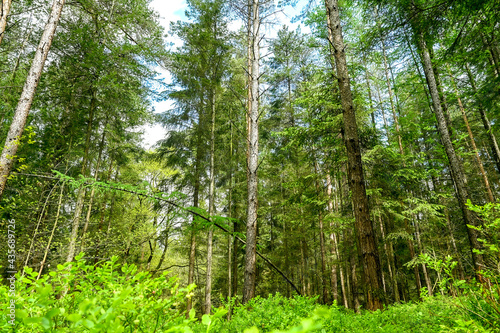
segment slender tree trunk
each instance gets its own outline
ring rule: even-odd
[[[337,245],[337,238],[335,232],[332,231],[330,234],[330,252],[332,256],[331,269],[331,288],[332,292],[333,300],[338,303],[339,299],[338,290],[338,270],[339,260],[338,255],[336,251]],[[326,176],[327,189],[328,207],[328,212],[332,215],[334,212],[334,206],[332,196],[333,188],[331,178],[328,170]],[[333,222],[331,222],[330,225],[333,231],[334,227]]]
[[[382,218],[382,214],[378,214],[379,221],[379,225],[383,242],[384,244],[384,249],[386,253],[387,260],[387,264],[393,290],[395,303],[400,301],[399,294],[398,286],[396,277],[396,273],[395,269],[392,264],[393,258],[393,251],[392,242],[388,241],[386,238],[384,224]]]
[[[351,247],[346,240],[348,237],[346,239],[346,232],[343,232],[342,234],[344,242],[343,243],[348,245],[344,246],[342,256],[339,247],[339,238],[335,233],[335,243],[336,247],[335,249],[338,259],[343,262],[343,265],[340,265],[340,275],[341,285],[343,296],[343,301],[346,308],[353,308],[352,303],[352,297],[353,293],[351,292],[349,278],[349,268],[350,264],[348,260],[350,255],[348,250],[345,249]],[[345,163],[341,166],[342,177],[336,176],[337,185],[335,210],[338,215],[344,205],[343,198],[346,197],[348,192],[346,190],[347,184],[346,175],[345,177],[346,169]],[[345,258],[344,260],[341,258]]]
[[[83,209],[85,194],[86,196],[86,190],[84,187],[80,186],[78,190],[77,201],[75,209],[73,216],[72,227],[68,248],[68,254],[65,262],[71,262],[75,256],[76,248],[76,244],[77,240],[81,214]],[[93,123],[95,109],[96,109],[97,98],[95,89],[92,93],[92,96],[90,104],[90,108],[88,124],[87,128],[85,148],[84,155],[82,163],[81,175],[85,177],[86,173],[90,146],[90,142]]]
[[[54,224],[44,253],[44,256],[41,262],[39,272],[37,277],[37,281],[40,278],[45,264],[52,241],[58,222],[59,219],[61,206],[64,187],[64,182],[61,186],[61,189],[59,197],[56,216]]]
[[[252,27],[251,25],[252,32],[251,37],[252,43],[251,58],[252,70],[250,74],[251,96],[250,111],[248,117],[249,129],[248,138],[248,159],[247,168],[248,200],[247,225],[246,238],[247,244],[245,250],[245,277],[243,298],[243,302],[246,303],[255,296],[256,266],[257,217],[258,209],[258,176],[257,178],[259,152],[258,141],[259,103],[260,49],[260,33],[259,0],[253,0],[252,5]]]
[[[428,48],[433,72],[440,103],[441,103],[442,112],[443,112],[450,138],[453,139],[453,128],[450,116],[449,114],[447,101],[442,86],[439,69],[435,63],[433,51],[432,47]],[[424,70],[425,73],[425,67]]]
[[[291,271],[290,269],[289,248],[289,231],[288,224],[286,219],[284,219],[283,224],[283,236],[284,240],[285,258],[285,267],[287,275],[290,275]],[[280,175],[280,185],[281,201],[284,202],[283,185],[283,171]],[[289,299],[291,296],[291,289],[290,284],[287,284],[286,289],[286,295]],[[281,210],[283,217],[285,213],[283,205],[281,207],[282,212]]]
[[[497,79],[499,77],[500,69],[500,61],[495,53],[493,48],[484,35],[485,34],[481,32],[480,34],[484,47],[488,53],[488,58],[491,66],[493,70],[494,75]]]
[[[233,125],[230,121],[230,158],[229,173],[228,208],[228,217],[230,222],[233,216],[232,212],[233,208],[232,202],[233,200],[232,192],[233,194]],[[228,292],[227,296],[228,300],[233,296],[233,279],[232,275],[233,245],[233,235],[230,233],[228,233]],[[232,309],[230,305],[228,313],[228,320],[232,319],[231,316]]]
[[[405,154],[403,149],[398,118],[394,101],[394,92],[393,94],[389,73],[389,69],[384,39],[382,37],[382,46],[384,65],[384,69],[389,95],[391,108],[397,136],[399,149],[402,156]]]
[[[39,228],[42,221],[46,213],[46,210],[48,202],[52,194],[53,189],[54,191],[55,185],[50,191],[45,201],[38,219],[33,235],[31,239],[30,246],[27,252],[25,260],[24,266],[28,266],[29,259],[34,246],[36,237],[37,237]],[[22,274],[23,276],[24,274],[24,270]]]
[[[209,197],[209,215],[211,219],[214,216],[215,212],[215,143],[215,128],[216,106],[216,94],[214,89],[212,98],[211,127],[210,152],[210,174]],[[209,226],[207,245],[207,267],[206,276],[205,299],[205,314],[210,314],[211,310],[211,300],[212,278],[213,245],[213,226]]]
[[[353,239],[352,230],[348,230],[349,246],[350,247],[349,254],[349,261],[351,272],[350,277],[351,275],[351,281],[352,304],[352,308],[358,313],[360,312],[361,306],[359,298],[359,293],[358,291],[359,287],[357,273],[357,268],[358,262],[357,258],[356,251],[354,251],[354,243],[355,243]]]
[[[326,271],[326,256],[324,234],[323,215],[320,209],[318,214],[320,246],[321,264],[321,277],[320,282],[321,280],[322,294],[323,304],[327,304],[328,302],[327,280]],[[319,197],[321,193],[320,185],[318,180],[316,180],[316,192]],[[316,160],[315,165],[315,172],[318,177],[318,164]]]
[[[418,265],[414,265],[413,269],[414,271],[416,285],[417,291],[417,296],[420,297],[420,289],[422,288],[419,270]],[[411,238],[408,240],[408,244],[410,253],[410,258],[413,260],[416,256],[414,244],[412,239]],[[409,234],[407,235],[412,235],[412,233],[408,224],[408,220],[405,218],[404,220],[406,232]]]
[[[165,231],[164,246],[162,253],[154,271],[153,275],[157,274],[156,273],[161,267],[163,263],[168,249],[169,233],[170,228],[167,227]]]
[[[417,217],[415,215],[414,219],[415,223],[414,222],[415,236],[416,238],[419,251],[422,255],[426,253],[426,251],[421,241],[419,225],[419,221]],[[424,263],[422,263],[422,268],[429,295],[429,296],[433,296],[433,289],[431,280],[427,270],[427,265]]]
[[[115,194],[114,196],[113,194],[111,201],[110,207],[109,210],[108,223],[106,231],[105,242],[104,240],[103,244],[108,244],[109,237],[111,233],[111,225],[114,209],[116,198]],[[117,165],[115,173],[114,179],[115,183],[118,179],[119,171],[119,166]],[[104,254],[105,252],[104,258],[107,258],[109,255],[109,248],[105,248]]]
[[[370,109],[371,120],[373,129],[377,128],[376,127],[375,114],[375,109],[373,103],[371,87],[370,83],[369,72],[366,62],[367,61],[364,61],[365,71],[365,77],[367,88],[369,101]]]
[[[307,291],[306,286],[307,282],[306,281],[306,271],[305,256],[303,242],[302,238],[301,237],[299,241],[300,253],[300,280],[302,288],[302,293],[303,295],[307,295]],[[303,232],[303,230],[301,230],[301,235]]]
[[[478,95],[478,91],[474,77],[467,63],[465,63],[467,74],[478,104],[478,108],[483,125],[484,128],[487,134],[489,139],[492,152],[498,172],[500,173],[500,149],[486,113],[483,105]]]
[[[234,297],[237,296],[238,292],[239,281],[238,278],[238,255],[239,245],[238,241],[236,237],[233,237],[233,250],[232,271],[232,278],[233,292],[232,296]],[[233,222],[233,234],[239,232],[239,227],[237,221]],[[235,211],[235,216],[239,216],[236,213],[236,208]]]
[[[0,32],[0,45],[2,41],[4,36],[7,24],[7,18],[10,12],[11,4],[12,0],[2,0],[0,4]]]
[[[458,89],[455,82],[454,77],[451,72],[448,66],[449,74],[453,84],[457,99],[458,104],[461,111],[471,144],[473,150],[475,154],[476,160],[482,176],[486,191],[488,196],[488,200],[493,203],[495,201],[493,195],[489,182],[488,178],[481,159],[476,145],[472,131],[470,127],[466,113],[460,97]]]
[[[476,253],[475,249],[480,251],[482,247],[478,240],[477,231],[467,225],[478,226],[477,218],[473,212],[468,209],[466,205],[469,198],[467,186],[467,180],[465,176],[461,162],[456,154],[452,144],[447,125],[441,104],[432,66],[430,54],[424,36],[423,32],[418,32],[417,36],[421,53],[424,69],[432,99],[433,104],[442,143],[444,146],[450,165],[453,178],[457,192],[457,198],[463,214],[464,222],[468,235],[474,267],[477,273],[481,270],[484,262],[482,254]]]
[[[197,208],[199,204],[200,178],[201,159],[202,155],[201,148],[201,131],[202,130],[198,129],[198,142],[196,155],[195,170],[194,188],[193,197],[193,207]],[[195,272],[196,250],[196,217],[193,215],[191,237],[190,241],[189,262],[188,281],[188,285],[194,284]],[[192,298],[188,298],[187,302],[186,317],[189,318],[189,313],[192,307]],[[199,118],[201,121],[201,114]],[[198,126],[201,126],[199,122]]]
[[[86,233],[90,222],[90,218],[93,204],[93,200],[95,193],[95,187],[92,187],[90,195],[89,200],[85,222],[82,232],[81,240],[80,245],[80,251],[84,251]],[[99,145],[99,150],[98,157],[95,169],[94,181],[97,181],[100,167],[102,160],[102,154],[104,147],[105,140],[106,134],[106,124],[105,122],[101,141]]]
[[[13,162],[19,146],[19,142],[24,129],[31,106],[43,69],[55,32],[62,11],[63,5],[65,0],[54,0],[48,22],[45,27],[37,49],[29,72],[18,104],[6,140],[0,159],[0,199],[1,199],[6,183],[12,167]]]
[[[348,74],[344,44],[342,34],[341,25],[337,0],[325,0],[328,22],[328,28],[333,40],[333,55],[335,59],[340,95],[343,109],[344,133],[344,140],[347,152],[348,162],[348,173],[355,218],[355,227],[362,258],[364,277],[364,282],[367,292],[367,309],[371,310],[382,309],[383,305],[381,289],[381,270],[377,247],[371,221],[366,193],[356,120]]]
[[[99,240],[97,241],[96,250],[94,256],[94,261],[95,265],[98,262],[99,258],[99,254],[101,250],[102,244],[102,242],[100,241],[102,233],[103,226],[105,221],[106,203],[107,200],[103,200],[101,204],[101,215],[98,227]],[[111,178],[113,166],[113,160],[112,157],[109,163],[109,167],[107,171],[106,180],[107,181],[109,182]]]
[[[377,94],[378,100],[378,104],[380,107],[382,117],[387,140],[389,141],[390,136],[389,135],[389,129],[387,121],[385,114],[384,107],[382,101],[381,95],[380,93],[380,89],[378,85],[376,85]]]
[[[449,231],[451,243],[458,263],[459,276],[460,280],[464,280],[465,279],[465,275],[463,266],[460,254],[457,247],[454,235],[452,228],[452,224],[450,219],[449,212],[448,208],[445,205],[444,211],[447,223],[448,233]]]

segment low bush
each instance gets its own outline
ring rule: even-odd
[[[117,256],[107,262],[97,265],[87,265],[80,254],[72,264],[59,265],[57,269],[37,280],[38,273],[26,267],[24,276],[17,274],[16,293],[16,318],[13,326],[5,311],[0,314],[0,331],[5,332],[11,331],[20,332],[115,332],[186,332],[188,322],[181,313],[185,298],[194,286],[180,290],[176,278],[169,278],[165,275],[154,278],[147,272],[138,272],[135,265],[117,265]],[[6,302],[8,298],[6,285],[0,287],[0,303]],[[5,304],[1,304],[2,309],[6,308]]]
[[[468,293],[460,297],[424,297],[422,302],[391,305],[383,311],[355,313],[337,305],[325,306],[317,304],[317,299],[297,296],[289,299],[279,294],[271,295],[267,298],[256,297],[246,304],[234,306],[234,299],[224,307],[214,309],[214,315],[204,315],[197,321],[194,309],[190,312],[188,320],[184,318],[186,298],[191,296],[194,285],[187,288],[179,288],[176,278],[168,278],[166,273],[159,277],[153,277],[147,272],[138,272],[135,265],[118,265],[116,256],[107,262],[96,265],[87,265],[80,254],[72,264],[59,265],[57,269],[37,280],[37,274],[27,267],[23,276],[17,275],[16,294],[16,318],[12,326],[7,312],[8,286],[0,285],[0,332],[113,332],[226,333],[248,333],[271,332],[276,333],[383,332],[493,332],[497,327],[496,300],[492,301],[481,289],[475,290],[473,285],[467,287]],[[233,310],[231,320],[227,320],[229,304]]]

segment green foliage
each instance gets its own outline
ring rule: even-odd
[[[288,299],[279,294],[266,298],[256,297],[243,306],[235,307],[233,317],[228,328],[228,332],[241,332],[242,328],[254,326],[265,332],[275,329],[284,329],[291,326],[299,324],[301,318],[308,317],[315,307],[316,298],[297,297]]]
[[[456,293],[457,291],[462,296],[458,297],[459,307],[465,312],[469,314],[473,321],[466,321],[459,319],[455,321],[457,325],[461,325],[462,331],[482,331],[476,328],[474,321],[481,323],[484,327],[497,328],[500,326],[500,271],[494,264],[498,265],[498,242],[497,237],[500,224],[500,219],[498,213],[499,204],[489,203],[483,206],[472,205],[469,200],[468,207],[477,214],[483,221],[482,227],[473,227],[480,232],[483,237],[481,240],[485,248],[481,251],[491,265],[486,265],[481,272],[478,273],[478,280],[475,279],[469,282],[462,280],[456,279],[453,274],[453,270],[457,263],[448,256],[443,260],[425,255],[420,255],[420,260],[442,276],[439,282],[440,287],[444,290],[447,288]]]
[[[73,263],[58,265],[57,270],[51,272],[40,279],[36,280],[38,273],[29,268],[25,268],[24,275],[17,274],[16,299],[16,320],[14,328],[18,332],[132,332],[140,331],[147,332],[190,332],[186,324],[194,319],[185,320],[181,315],[182,302],[193,289],[194,285],[180,289],[176,278],[168,278],[166,273],[153,279],[149,272],[138,272],[136,265],[117,265],[118,258],[114,257],[109,261],[96,265],[89,265],[82,260],[83,254],[80,254]],[[8,324],[6,314],[2,313],[1,318],[2,331],[8,331],[12,326]],[[6,287],[0,286],[0,293],[2,300],[8,300]]]
[[[488,332],[479,321],[459,309],[453,298],[439,297],[426,297],[423,302],[417,303],[397,304],[390,306],[383,311],[370,312],[364,310],[360,315],[336,305],[328,306],[318,305],[315,298],[297,297],[288,299],[278,294],[265,299],[258,297],[251,301],[246,305],[237,306],[230,321],[219,321],[216,327],[216,332],[237,332],[248,333],[271,332],[275,333],[338,332],[477,332]],[[196,323],[193,327],[194,332],[205,332],[204,327]],[[208,322],[209,316],[205,317],[204,322]]]
[[[147,272],[138,272],[136,265],[117,265],[117,257],[98,265],[87,265],[80,254],[73,263],[58,266],[55,270],[36,281],[37,273],[26,267],[23,276],[17,274],[16,321],[14,327],[8,325],[6,313],[0,315],[1,329],[6,332],[13,329],[17,332],[201,332],[237,332],[248,333],[271,332],[275,333],[338,332],[490,332],[485,324],[476,315],[480,309],[469,308],[465,311],[457,305],[473,304],[474,299],[469,296],[458,299],[443,297],[424,297],[423,302],[391,305],[383,311],[356,313],[336,305],[328,306],[318,305],[315,298],[301,297],[287,298],[279,294],[266,298],[256,297],[246,304],[234,307],[231,321],[225,320],[228,310],[224,307],[216,308],[213,315],[203,315],[198,322],[193,308],[186,320],[183,314],[185,297],[191,297],[194,285],[180,289],[176,278],[167,278],[167,274],[154,278]],[[0,299],[7,300],[7,287],[0,286]],[[447,267],[448,261],[435,264]]]

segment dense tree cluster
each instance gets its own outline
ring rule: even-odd
[[[420,299],[422,287],[429,293],[455,293],[441,283],[445,277],[431,263],[450,257],[455,263],[452,274],[460,279],[485,279],[482,273],[498,266],[499,254],[484,244],[498,244],[498,231],[487,229],[476,208],[494,202],[500,193],[500,152],[496,136],[500,115],[500,9],[496,1],[378,0],[308,2],[300,17],[310,34],[273,21],[285,4],[255,0],[187,0],[186,20],[172,23],[168,35],[181,41],[178,46],[166,46],[164,33],[148,0],[76,0],[65,4],[22,136],[13,138],[8,134],[42,31],[50,9],[44,1],[3,1],[0,25],[0,138],[19,145],[0,203],[1,229],[6,230],[7,220],[16,220],[17,267],[29,266],[43,275],[58,264],[71,261],[80,252],[95,263],[113,256],[156,274],[168,270],[184,283],[198,285],[186,308],[198,307],[207,314],[223,300],[237,295],[242,302],[270,293],[316,295],[323,304],[337,303],[349,308],[380,309],[385,304]],[[140,125],[160,121],[168,133],[150,152],[141,145]],[[152,114],[152,100],[170,99],[174,106],[158,115]],[[167,69],[172,79],[168,84],[156,79],[158,66]],[[7,233],[1,233],[0,253],[7,253]],[[278,31],[266,37],[267,25]],[[10,264],[1,256],[2,271]],[[238,31],[229,29],[236,22],[242,25]]]

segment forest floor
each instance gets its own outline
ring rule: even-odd
[[[236,297],[227,302],[222,300],[223,306],[213,309],[212,315],[201,315],[195,299],[195,307],[186,319],[186,300],[194,295],[194,285],[181,289],[177,277],[165,273],[152,277],[150,272],[140,271],[132,264],[119,264],[117,256],[99,265],[87,264],[80,254],[75,262],[58,265],[57,269],[38,278],[38,273],[27,267],[22,275],[17,272],[15,284],[6,285],[0,284],[0,332],[121,332],[220,333],[248,333],[271,332],[275,333],[340,332],[498,332],[500,317],[498,310],[498,286],[494,285],[487,290],[462,285],[461,297],[441,296],[423,296],[419,302],[413,302],[392,304],[381,311],[373,312],[362,310],[359,314],[335,304],[327,306],[318,304],[317,298],[296,296],[288,298],[277,293],[264,298],[258,296],[246,304],[235,305]]]

